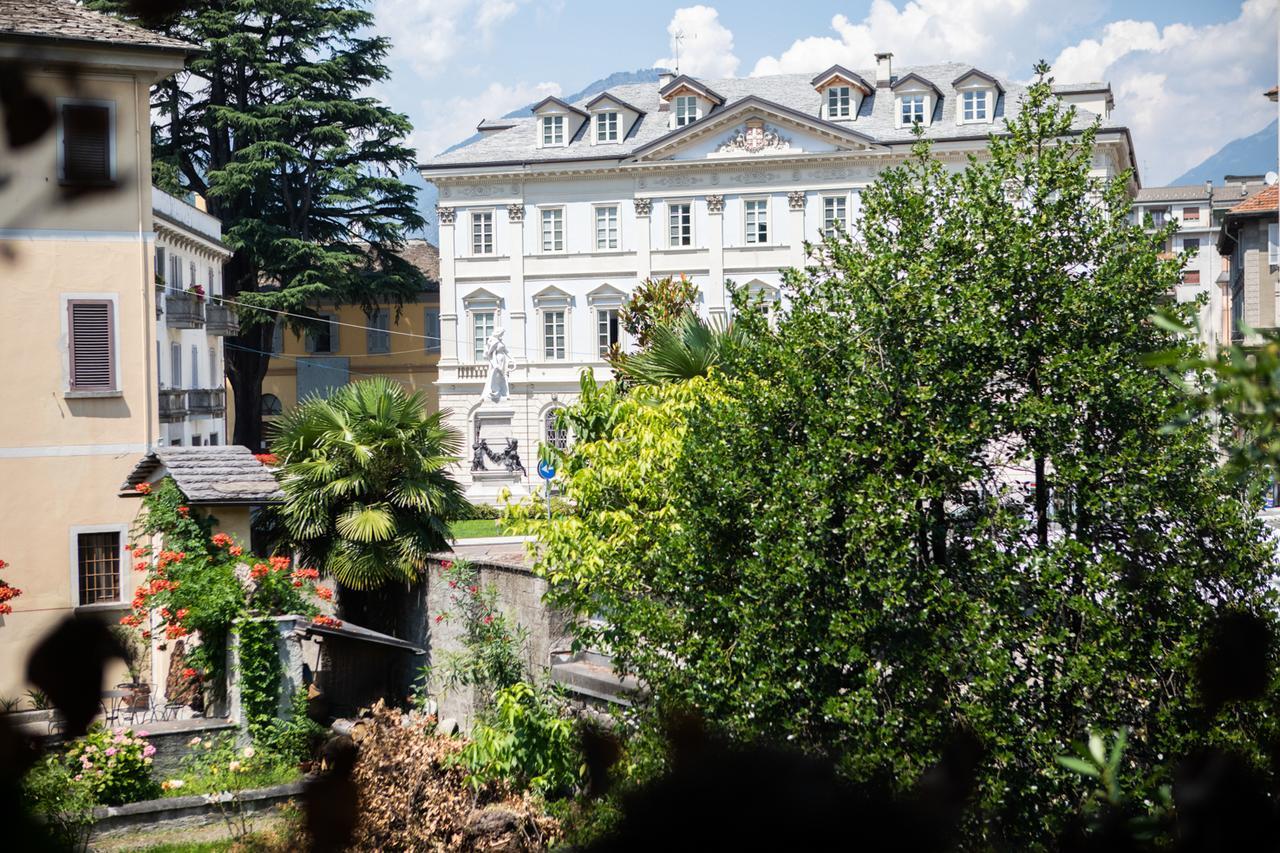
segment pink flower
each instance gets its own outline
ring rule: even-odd
[[[156,749],[153,745],[147,744],[143,750],[143,756],[148,757],[152,756],[156,753]]]
[[[145,730],[141,730],[136,733],[139,738],[144,738],[148,736],[149,732]]]
[[[115,755],[117,750],[113,747],[108,747],[104,753],[109,757]]]
[[[81,774],[77,774],[73,777],[75,781],[82,781],[83,779],[83,775]]]

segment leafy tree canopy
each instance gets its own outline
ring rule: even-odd
[[[736,322],[745,329],[705,379],[588,395],[566,418],[585,427],[565,469],[565,490],[576,514],[543,522],[529,508],[526,523],[541,534],[539,569],[550,580],[552,600],[586,616],[579,642],[610,649],[616,663],[650,684],[654,707],[693,708],[737,736],[793,743],[835,757],[850,777],[914,783],[960,728],[976,733],[986,748],[967,843],[1025,848],[1055,837],[1081,797],[1075,777],[1054,759],[1093,728],[1133,727],[1126,768],[1144,785],[1160,780],[1163,759],[1207,742],[1233,743],[1261,760],[1262,744],[1274,734],[1273,701],[1238,703],[1203,721],[1191,674],[1210,619],[1235,608],[1274,622],[1273,562],[1254,515],[1219,469],[1209,429],[1197,423],[1168,434],[1181,394],[1142,359],[1187,344],[1149,319],[1179,279],[1179,260],[1159,258],[1162,239],[1129,222],[1128,175],[1105,181],[1092,177],[1095,130],[1077,134],[1042,65],[1019,114],[990,143],[989,155],[956,172],[934,160],[926,143],[864,193],[857,230],[814,249],[812,266],[786,275],[789,309],[772,330],[759,310],[743,310]]]

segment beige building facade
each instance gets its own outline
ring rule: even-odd
[[[99,612],[112,619],[128,607],[133,583],[125,550],[137,504],[116,497],[121,477],[159,437],[155,360],[155,318],[149,110],[149,86],[182,67],[191,47],[87,11],[67,0],[43,4],[17,3],[0,7],[0,59],[21,62],[28,88],[52,108],[52,125],[31,143],[15,148],[0,136],[0,245],[0,385],[5,403],[0,409],[0,477],[7,486],[0,500],[0,556],[10,564],[4,578],[24,593],[12,602],[14,613],[0,617],[0,698],[16,698],[24,694],[26,657],[41,638],[63,618],[75,612]]]

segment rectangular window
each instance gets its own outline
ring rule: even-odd
[[[183,269],[182,259],[176,255],[171,255],[170,260],[170,272],[169,279],[167,283],[169,292],[185,290],[182,273]]]
[[[543,315],[544,347],[544,358],[551,360],[563,360],[566,356],[565,311],[561,310],[545,311]]]
[[[210,380],[209,387],[215,389],[222,387],[223,383],[221,374],[219,370],[218,357],[218,352],[216,347],[211,346],[209,352],[209,370]]]
[[[846,118],[850,116],[851,104],[851,88],[846,86],[834,86],[827,89],[827,112],[828,118]]]
[[[1184,207],[1182,213],[1182,217],[1184,221],[1199,221],[1200,217],[1200,207]]]
[[[171,388],[176,389],[182,388],[182,351],[180,343],[171,343],[171,370],[170,374],[171,384]]]
[[[1190,251],[1198,253],[1200,248],[1200,238],[1184,238],[1182,242],[1184,250]]]
[[[333,353],[338,351],[339,343],[339,336],[336,315],[320,313],[316,326],[307,331],[306,348],[308,353]]]
[[[1166,208],[1150,208],[1149,211],[1151,217],[1153,227],[1162,227],[1166,222],[1170,211]]]
[[[475,361],[480,362],[484,360],[484,354],[488,338],[492,335],[495,328],[495,312],[474,312],[473,316],[473,353]]]
[[[1197,285],[1201,283],[1201,273],[1197,269],[1183,272],[1182,281],[1185,284],[1193,284]]]
[[[203,438],[200,434],[195,434],[192,438],[192,446],[197,447],[202,446],[203,442]]]
[[[1280,223],[1268,223],[1268,259],[1269,265],[1274,266],[1280,265]]]
[[[697,120],[697,99],[693,96],[678,96],[675,100],[675,127],[679,128],[692,123]]]
[[[219,445],[219,435],[216,433],[211,433],[209,437],[208,444],[210,446],[215,446]]]
[[[923,123],[925,119],[925,105],[926,97],[922,95],[906,95],[899,98],[901,125],[909,126],[915,123]]]
[[[494,250],[494,238],[493,215],[492,211],[476,211],[471,214],[472,238],[472,253],[476,255],[492,254]]]
[[[191,383],[190,387],[194,389],[201,387],[200,381],[199,366],[198,346],[193,344],[190,348],[191,358]]]
[[[962,94],[962,118],[964,122],[983,121],[988,120],[987,101],[987,91],[967,91]]]
[[[745,226],[745,241],[749,244],[768,244],[768,199],[749,199],[744,202]]]
[[[167,274],[166,265],[166,248],[161,246],[156,246],[155,251],[155,260],[154,273],[156,277],[156,283],[160,284]]]
[[[541,210],[542,244],[542,252],[559,252],[564,250],[564,208],[548,208]]]
[[[595,244],[597,250],[619,249],[618,230],[618,206],[603,206],[595,208],[596,234]]]
[[[596,142],[616,142],[619,138],[619,112],[605,112],[596,115]]]
[[[669,219],[669,246],[674,247],[685,247],[692,246],[692,206],[687,203],[668,205]]]
[[[613,308],[598,309],[597,314],[598,344],[598,353],[602,358],[606,356],[614,345],[620,345],[620,334],[619,311]]]
[[[197,284],[197,266],[194,260],[189,262],[189,275],[188,280],[193,287]]]
[[[116,391],[113,315],[113,303],[109,300],[68,300],[68,343],[70,376],[69,389],[73,391]]]
[[[369,319],[369,327],[366,331],[366,341],[367,353],[372,354],[390,353],[391,349],[390,344],[390,315],[388,309],[376,309]]]
[[[95,103],[59,103],[59,133],[61,141],[59,148],[59,181],[65,184],[84,185],[103,185],[114,181],[114,143],[112,131],[114,105]]]
[[[425,346],[425,351],[429,353],[439,353],[441,349],[440,328],[440,313],[438,309],[429,308],[425,310],[424,333],[426,337]]]
[[[823,217],[822,230],[823,236],[828,237],[834,236],[845,228],[847,221],[847,199],[842,196],[829,196],[823,198]]]
[[[80,606],[99,604],[119,603],[122,599],[121,566],[122,534],[118,531],[82,533],[77,535],[78,602]]]
[[[543,146],[556,146],[564,144],[565,128],[565,120],[563,116],[544,116],[542,120]]]

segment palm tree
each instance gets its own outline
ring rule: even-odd
[[[626,385],[654,385],[686,381],[697,376],[706,376],[711,368],[719,364],[726,348],[742,339],[740,327],[717,322],[708,323],[692,310],[686,310],[673,321],[655,324],[650,331],[647,346],[638,353],[620,356],[613,365]]]
[[[277,514],[300,558],[330,573],[341,586],[356,590],[371,590],[393,582],[413,582],[420,577],[430,553],[448,549],[449,522],[463,516],[469,505],[446,468],[457,460],[461,436],[442,422],[442,413],[426,414],[427,399],[422,392],[410,394],[397,382],[381,377],[342,386],[327,398],[311,397],[282,417],[275,430],[271,449],[279,458],[285,499]]]

